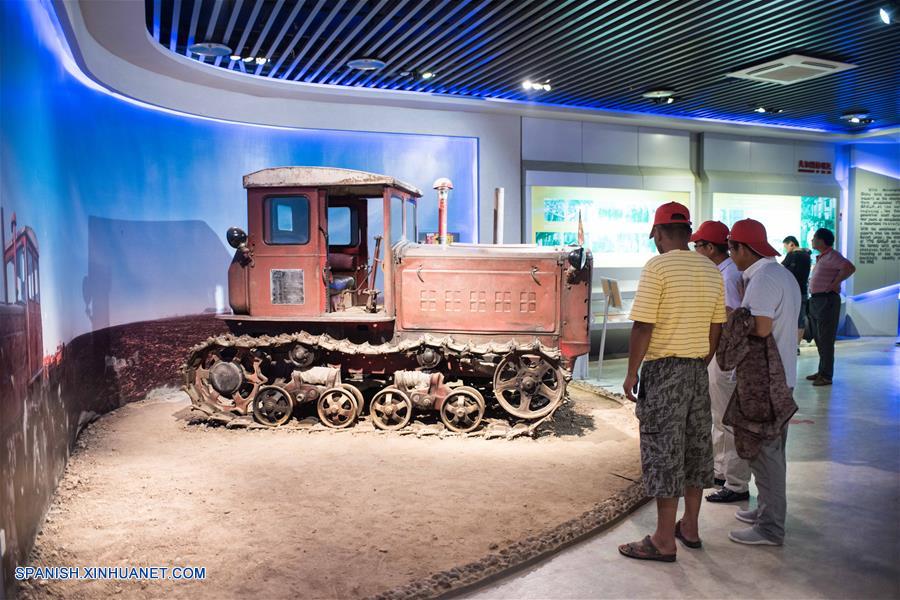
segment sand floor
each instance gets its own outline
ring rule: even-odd
[[[537,438],[497,439],[420,437],[358,432],[231,429],[190,424],[178,416],[189,403],[183,392],[163,388],[96,421],[81,435],[30,559],[31,566],[205,566],[204,581],[28,581],[19,589],[23,598],[213,598],[244,597],[363,598],[494,553],[518,540],[544,532],[626,489],[640,475],[636,424],[632,408],[574,388],[549,433]]]

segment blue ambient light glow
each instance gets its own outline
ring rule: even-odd
[[[223,237],[229,226],[246,227],[246,198],[241,176],[265,167],[288,165],[334,166],[383,173],[408,181],[424,191],[417,214],[420,232],[437,229],[437,203],[430,184],[441,176],[454,181],[449,227],[465,241],[476,241],[478,138],[290,128],[240,123],[182,113],[136,100],[105,88],[83,73],[63,40],[50,2],[0,2],[0,48],[3,54],[21,57],[3,69],[0,90],[3,113],[0,199],[8,226],[13,211],[20,227],[29,226],[35,230],[40,248],[41,292],[45,352],[82,333],[105,326],[221,308],[231,252]]]
[[[874,299],[887,297],[896,295],[900,299],[900,283],[896,283],[891,285],[865,292],[857,295],[849,296],[849,299],[855,302],[861,302]]]

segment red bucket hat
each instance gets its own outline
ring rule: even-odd
[[[662,205],[657,208],[654,219],[653,226],[667,224],[671,224],[678,223],[691,225],[689,209],[681,204],[673,201]],[[651,232],[648,237],[652,237],[652,227]]]
[[[750,247],[753,251],[762,256],[769,257],[780,256],[780,253],[767,242],[767,233],[764,225],[758,221],[751,219],[743,219],[733,224],[728,239],[734,242],[742,243]]]
[[[721,245],[726,245],[729,233],[729,228],[724,223],[717,221],[704,221],[690,239],[691,242],[704,241],[714,244]]]

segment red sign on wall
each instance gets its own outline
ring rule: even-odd
[[[801,173],[824,174],[832,174],[832,162],[813,161],[799,160],[797,171]]]

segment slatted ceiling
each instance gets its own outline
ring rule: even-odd
[[[900,25],[884,26],[877,17],[877,3],[865,1],[757,0],[152,0],[145,0],[148,30],[163,47],[215,66],[271,78],[345,86],[405,90],[468,97],[534,101],[549,104],[838,131],[856,130],[838,117],[849,110],[867,110],[881,127],[900,124],[899,78],[895,49],[900,46]],[[758,64],[793,52],[857,64],[855,69],[787,86],[724,77],[727,72]],[[194,42],[224,42],[237,54],[270,59],[264,66],[221,58],[208,61],[186,50]],[[671,105],[651,103],[640,94],[662,86],[674,89],[679,100]],[[388,63],[382,71],[367,72],[346,68],[348,59],[374,57]],[[552,83],[552,92],[528,93],[520,86],[524,79]],[[399,74],[403,70],[437,72],[432,80],[416,80]],[[785,110],[780,114],[752,112],[757,105]]]
[[[343,40],[332,48],[331,52],[322,62],[311,75],[309,79],[317,79],[328,66],[333,65],[335,60],[339,54],[360,32],[384,7],[388,2],[388,0],[380,0],[378,4],[371,10],[364,14],[362,18],[356,20],[356,23]],[[332,66],[330,72],[322,80],[332,84],[334,82],[329,79],[336,67]]]
[[[195,2],[193,6],[187,41],[183,48],[183,53],[190,58],[191,54],[188,48],[194,44],[196,37],[195,37],[200,14],[201,2]],[[176,41],[176,47],[177,45],[177,39]]]

